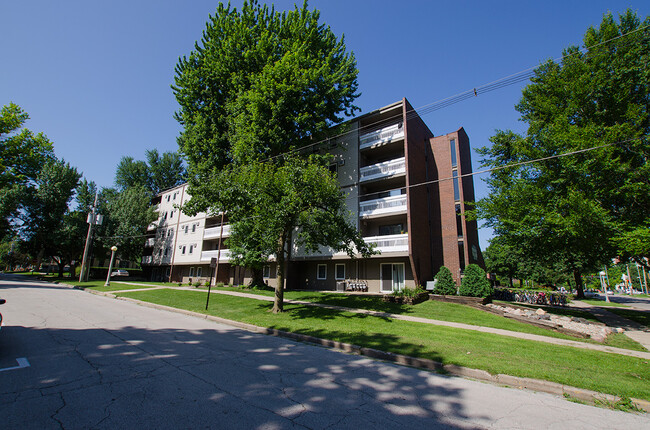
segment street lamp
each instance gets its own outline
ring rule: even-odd
[[[111,249],[112,252],[108,271],[107,278],[105,284],[105,286],[110,286],[110,279],[113,265],[114,261],[115,253],[118,249],[117,246],[112,246]]]

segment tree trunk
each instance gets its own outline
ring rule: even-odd
[[[275,295],[274,304],[272,310],[273,313],[279,313],[283,312],[283,297],[284,291],[285,269],[285,251],[287,240],[287,234],[283,233],[279,243],[278,252],[276,252],[277,272],[277,284],[275,288]]]
[[[279,313],[283,312],[283,305],[284,283],[284,279],[285,275],[284,271],[284,246],[282,251],[277,254],[277,284],[275,288],[275,293],[274,304],[272,310],[273,313]]]
[[[253,268],[255,269],[251,269],[252,273],[252,276],[249,285],[252,287],[260,287],[264,286],[263,271],[262,269],[257,269]]]
[[[576,298],[581,299],[585,298],[583,286],[581,276],[580,270],[575,268],[573,270],[574,280],[576,287],[577,293]]]

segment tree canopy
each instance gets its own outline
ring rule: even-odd
[[[255,1],[246,1],[240,10],[221,4],[208,22],[202,38],[190,55],[178,60],[173,90],[180,107],[175,117],[184,128],[177,142],[188,163],[189,192],[193,197],[183,210],[188,213],[226,211],[233,230],[228,244],[241,261],[254,268],[266,262],[272,253],[277,257],[279,270],[283,271],[284,256],[293,234],[308,249],[315,250],[321,244],[347,250],[353,242],[361,252],[368,249],[343,212],[344,198],[332,175],[317,157],[277,156],[288,152],[321,135],[331,126],[358,109],[353,105],[358,89],[356,62],[352,53],[347,53],[343,38],[337,38],[329,27],[319,22],[320,12],[308,10],[306,1],[301,8],[281,13]],[[276,290],[275,311],[282,311],[282,277]],[[324,222],[341,228],[338,233],[331,230]],[[316,224],[323,229],[319,234]],[[308,176],[313,182],[304,182]]]
[[[509,131],[499,131],[491,138],[492,146],[481,149],[484,167],[498,167],[541,159],[536,162],[493,172],[488,181],[491,195],[478,203],[479,214],[509,246],[516,247],[540,261],[562,263],[573,273],[580,296],[582,292],[581,272],[593,269],[620,251],[619,238],[645,232],[650,223],[650,176],[648,135],[650,131],[650,75],[647,68],[650,57],[650,17],[642,22],[629,10],[615,21],[611,14],[606,14],[598,28],[589,28],[584,37],[584,51],[573,45],[565,50],[561,63],[549,60],[537,68],[516,109],[528,127],[525,137]]]
[[[185,182],[186,178],[186,171],[181,156],[176,152],[165,152],[160,154],[157,149],[146,150],[146,161],[136,160],[132,157],[124,156],[120,161],[117,167],[115,178],[115,183],[119,190],[123,191],[131,187],[144,187],[152,196],[166,189],[172,188]]]
[[[27,113],[14,103],[9,103],[0,110],[0,172],[0,239],[8,235],[13,236],[10,232],[13,222],[18,213],[21,202],[25,199],[28,188],[33,187],[37,177],[43,165],[49,160],[54,159],[53,145],[43,133],[36,134],[23,126],[29,118]]]

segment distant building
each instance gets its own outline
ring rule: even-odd
[[[288,262],[287,289],[335,290],[338,282],[348,280],[359,281],[375,292],[388,292],[408,286],[427,285],[443,264],[450,269],[459,284],[462,271],[468,263],[483,265],[476,222],[465,220],[464,213],[475,199],[471,166],[469,139],[463,128],[448,134],[435,137],[407,100],[403,100],[346,122],[338,136],[313,150],[333,154],[335,162],[331,167],[336,173],[354,222],[367,242],[374,243],[381,253],[368,259],[350,259],[347,255],[322,247],[318,253],[310,254],[294,245]],[[149,227],[154,237],[148,238],[142,262],[145,273],[153,280],[166,280],[187,282],[189,278],[205,282],[211,275],[210,259],[219,256],[219,267],[216,282],[242,284],[249,281],[250,273],[243,268],[230,264],[227,242],[230,232],[227,220],[221,226],[221,215],[199,214],[190,218],[176,208],[190,199],[186,184],[159,193],[155,202],[160,219]],[[273,260],[264,268],[264,277],[271,287],[275,285],[277,269]]]

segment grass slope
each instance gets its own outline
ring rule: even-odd
[[[650,400],[650,367],[647,360],[596,351],[585,350],[511,338],[485,333],[397,320],[307,306],[285,304],[285,313],[273,315],[269,310],[273,304],[252,299],[221,295],[212,296],[210,300],[210,311],[205,311],[206,292],[162,289],[146,291],[119,293],[122,296],[212,315],[265,327],[305,334],[417,357],[427,358],[447,364],[452,364],[485,370],[493,374],[502,373],[517,376],[541,379],[605,393]]]

